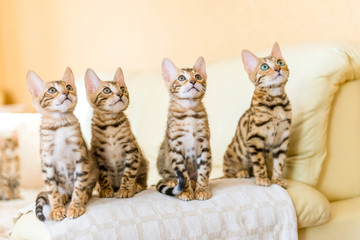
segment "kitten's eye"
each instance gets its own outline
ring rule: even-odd
[[[48,93],[52,94],[58,91],[53,87],[52,87],[48,89]]]
[[[265,63],[261,65],[260,68],[262,71],[265,71],[269,69],[269,65]]]
[[[125,87],[121,86],[120,89],[122,92],[126,92]]]
[[[103,93],[108,94],[109,94],[113,91],[109,90],[111,89],[107,87],[103,89]]]
[[[200,74],[196,74],[195,77],[197,80],[201,80],[202,78]]]
[[[277,62],[278,65],[281,66],[285,66],[285,63],[281,60],[279,59]]]
[[[66,85],[67,90],[72,91],[73,89],[74,88],[70,85]]]
[[[186,80],[185,76],[184,75],[180,75],[178,78],[179,81],[183,81]]]

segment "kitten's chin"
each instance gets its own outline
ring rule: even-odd
[[[98,108],[98,110],[103,111],[101,112],[115,114],[125,111],[128,106],[129,105],[125,102],[126,103],[120,102],[117,103],[113,105],[107,106],[101,107],[103,108]]]
[[[279,75],[277,76],[271,80],[269,81],[265,81],[260,84],[259,83],[259,87],[270,88],[276,87],[280,87],[282,85],[286,83],[286,79],[283,75]]]
[[[191,90],[180,93],[175,94],[173,93],[171,94],[177,98],[182,99],[199,99],[203,98],[204,94],[202,91],[199,91],[195,89],[189,89]]]
[[[53,115],[56,117],[66,114],[72,114],[75,108],[75,105],[72,105],[68,106],[61,106],[63,107],[55,106],[56,107],[52,106],[50,107],[45,109],[40,107],[41,106],[35,106],[35,109],[40,113],[43,115]]]

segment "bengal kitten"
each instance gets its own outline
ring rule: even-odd
[[[18,137],[15,131],[11,137],[0,137],[0,200],[7,200],[16,199],[20,197],[19,181],[20,179],[20,160],[18,152]]]
[[[41,166],[44,183],[46,188],[46,192],[40,192],[36,200],[36,216],[42,221],[46,220],[43,211],[43,206],[49,202],[51,207],[50,216],[51,219],[57,221],[61,220],[66,216],[70,218],[76,218],[83,214],[85,210],[85,205],[90,198],[98,176],[97,165],[94,159],[89,156],[87,148],[82,136],[79,123],[73,112],[77,102],[77,97],[73,73],[68,67],[61,81],[45,82],[40,79],[34,72],[29,71],[27,75],[27,83],[29,90],[32,95],[34,106],[42,115],[40,130],[40,146]],[[71,198],[71,202],[66,212],[65,205]]]
[[[85,84],[87,91],[88,100],[94,110],[92,120],[92,129],[91,152],[98,160],[100,172],[99,181],[100,190],[98,195],[102,198],[106,198],[115,196],[119,198],[127,198],[132,197],[137,193],[147,188],[148,166],[148,161],[143,155],[134,135],[131,130],[130,124],[124,112],[129,104],[129,93],[124,81],[124,77],[121,68],[118,68],[113,81],[101,81],[92,69],[88,69],[85,76]]]
[[[210,132],[206,110],[202,102],[205,93],[207,76],[203,57],[199,57],[193,68],[185,68],[179,69],[168,59],[164,59],[162,65],[162,73],[166,84],[169,89],[170,103],[168,114],[167,128],[164,140],[161,145],[157,161],[158,172],[164,180],[160,180],[156,187],[159,192],[172,196],[177,196],[182,200],[190,200],[194,199],[194,188],[195,190],[195,199],[204,200],[211,198],[211,193],[209,189],[209,177],[211,170],[211,161]]]
[[[224,156],[223,169],[225,177],[230,178],[247,178],[255,175],[256,185],[269,186],[272,182],[286,188],[288,183],[282,178],[283,168],[285,163],[291,123],[291,107],[290,102],[285,92],[284,88],[289,76],[289,70],[285,61],[282,56],[278,43],[274,43],[270,57],[258,58],[252,53],[246,50],[243,51],[242,56],[243,62],[250,79],[255,84],[255,89],[250,108],[243,114],[239,121],[235,135],[227,149]]]

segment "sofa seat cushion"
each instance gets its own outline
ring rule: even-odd
[[[27,218],[20,217],[16,224],[11,239],[21,239],[21,236],[31,236],[32,233],[26,231],[45,232],[38,226],[47,227],[52,239],[118,239],[121,235],[121,239],[182,239],[186,238],[217,239],[242,238],[247,239],[297,239],[297,224],[295,211],[291,199],[284,189],[276,185],[269,187],[256,186],[253,179],[219,179],[209,183],[213,194],[212,198],[206,201],[199,201],[195,200],[187,202],[158,193],[154,188],[146,190],[129,199],[104,199],[94,198],[90,200],[84,215],[76,219],[65,219],[60,222],[47,221],[39,226],[39,221],[35,219],[33,213],[26,214]],[[36,226],[36,230],[25,226]],[[47,208],[44,215],[48,214],[49,209]],[[45,235],[39,239],[46,239]]]
[[[329,220],[330,216],[330,204],[326,197],[314,188],[308,185],[299,182],[288,180],[288,185],[289,185],[287,190],[294,204],[296,212],[298,223],[298,228],[303,228],[307,227],[316,226],[325,223]]]
[[[360,235],[360,197],[355,198],[333,202],[330,203],[331,211],[331,217],[327,223],[316,227],[304,228],[299,230],[299,240],[312,239],[325,239],[329,240],[350,239],[359,239]]]

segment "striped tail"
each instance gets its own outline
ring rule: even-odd
[[[177,186],[173,187],[168,187],[166,184],[165,180],[160,180],[156,187],[157,190],[162,193],[170,196],[174,196],[178,195],[184,190],[185,186],[185,179],[183,173],[178,170],[177,169],[176,173],[179,181],[178,182]]]
[[[44,205],[48,204],[49,203],[48,196],[46,192],[40,192],[37,197],[36,199],[35,206],[35,211],[37,218],[41,221],[45,221],[45,217],[43,213],[43,209]]]

